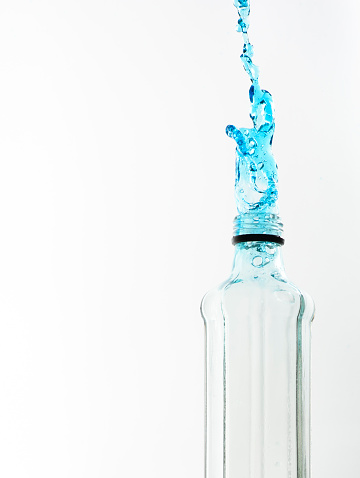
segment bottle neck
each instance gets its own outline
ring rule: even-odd
[[[242,279],[249,278],[263,278],[271,276],[279,280],[286,279],[282,253],[282,246],[278,244],[270,242],[251,241],[240,243],[235,245],[235,252],[233,264],[232,275],[233,278],[238,277]]]
[[[273,276],[279,280],[286,279],[282,253],[282,245],[271,240],[259,240],[259,236],[264,235],[268,238],[272,236],[275,238],[281,238],[283,230],[283,226],[279,216],[275,214],[249,212],[238,216],[234,219],[234,236],[256,235],[256,239],[244,242],[240,242],[235,245],[235,253],[232,274],[233,278],[237,277],[242,278],[257,278]]]

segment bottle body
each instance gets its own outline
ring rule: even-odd
[[[314,314],[314,307],[311,298],[300,291],[287,280],[282,263],[281,246],[265,242],[247,242],[236,245],[233,273],[228,280],[204,296],[201,308],[205,323],[206,339],[206,478],[309,478],[310,442],[310,324]]]

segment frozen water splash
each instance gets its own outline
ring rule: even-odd
[[[236,164],[235,193],[237,206],[239,214],[254,211],[277,213],[277,200],[278,196],[277,185],[277,166],[273,156],[271,148],[275,125],[272,97],[269,92],[260,88],[259,83],[259,68],[253,64],[253,47],[249,41],[248,33],[250,8],[250,0],[235,0],[234,4],[238,11],[239,16],[237,30],[242,33],[244,43],[241,58],[244,67],[250,78],[252,84],[249,91],[251,106],[250,116],[253,123],[253,128],[237,128],[231,125],[227,126],[226,131],[227,135],[236,141]]]

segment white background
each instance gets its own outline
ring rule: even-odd
[[[230,241],[235,207],[233,196],[235,143],[223,133],[228,122],[241,127],[250,126],[248,92],[249,82],[239,59],[242,38],[235,32],[236,12],[230,0],[199,0],[138,2],[121,0],[1,0],[0,9],[0,476],[6,478],[111,478],[115,477],[178,478],[203,476],[203,324],[198,310],[202,294],[229,275],[233,251]],[[261,67],[261,85],[273,94],[277,116],[274,150],[279,167],[281,212],[285,227],[285,259],[289,277],[313,296],[318,309],[313,328],[313,386],[312,390],[313,476],[320,478],[358,477],[360,473],[359,451],[360,401],[359,296],[359,217],[360,3],[354,0],[253,0],[250,35],[255,48],[255,63]]]

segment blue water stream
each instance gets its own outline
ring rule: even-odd
[[[253,123],[253,128],[238,128],[229,124],[226,129],[227,135],[236,141],[236,161],[235,194],[237,207],[239,214],[252,211],[273,213],[277,213],[277,200],[278,196],[277,185],[278,178],[277,173],[277,166],[273,156],[271,148],[275,126],[274,111],[272,97],[268,91],[261,89],[259,82],[259,69],[253,62],[253,47],[250,42],[248,34],[250,7],[250,0],[235,0],[234,4],[238,11],[239,16],[237,30],[242,33],[244,43],[241,58],[244,67],[251,80],[251,84],[249,92],[251,107],[250,117]]]

